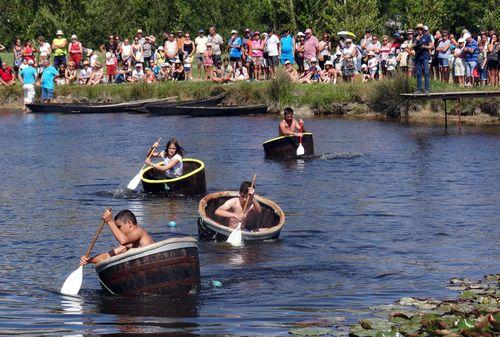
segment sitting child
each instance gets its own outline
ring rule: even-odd
[[[171,138],[167,143],[165,150],[159,153],[154,152],[151,157],[159,157],[163,158],[163,165],[157,164],[153,164],[150,158],[146,159],[145,163],[160,171],[165,172],[166,178],[176,178],[182,176],[183,172],[183,165],[182,156],[184,155],[184,151],[175,138]],[[158,147],[159,143],[155,143],[153,146],[154,148]]]
[[[232,198],[228,200],[216,210],[215,214],[220,217],[227,218],[229,219],[229,223],[228,227],[233,229],[237,227],[239,223],[242,223],[241,228],[244,228],[244,224],[245,220],[249,215],[254,214],[261,214],[261,207],[257,200],[254,197],[255,189],[251,187],[251,182],[246,181],[241,184],[239,191],[239,196]],[[247,209],[245,213],[243,213],[243,208],[248,197],[250,199],[248,202]]]

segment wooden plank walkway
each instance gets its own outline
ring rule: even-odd
[[[418,94],[406,93],[399,95],[408,101],[414,99],[420,100],[437,99],[441,99],[444,101],[445,115],[445,127],[447,129],[448,123],[447,100],[457,100],[458,104],[458,112],[457,127],[461,130],[461,103],[462,99],[484,98],[499,97],[500,95],[500,91],[464,91],[462,92],[434,92],[427,94]],[[406,104],[406,108],[407,114],[409,109],[408,102]]]
[[[434,92],[427,94],[415,94],[409,93],[401,94],[399,95],[407,99],[436,99],[451,100],[455,100],[463,98],[482,98],[495,97],[500,96],[500,91],[465,91],[461,92]]]

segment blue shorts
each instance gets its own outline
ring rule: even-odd
[[[449,60],[446,58],[439,58],[439,66],[440,68],[449,67]]]
[[[290,52],[282,52],[281,55],[281,60],[280,60],[283,65],[286,61],[290,61],[291,64],[294,64],[294,55]]]
[[[465,76],[472,77],[473,77],[473,73],[475,66],[476,68],[477,62],[475,61],[467,61],[465,67]]]
[[[50,89],[42,87],[41,90],[41,96],[42,100],[46,100],[53,99],[54,97],[54,89]]]

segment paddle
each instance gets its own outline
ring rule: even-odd
[[[242,223],[240,220],[237,227],[232,232],[229,236],[226,242],[230,243],[233,246],[241,246],[242,240],[242,234],[241,227]],[[248,197],[245,202],[243,209],[243,215],[245,214],[250,198],[251,197]],[[250,187],[253,188],[255,184],[256,176],[256,174],[254,174],[253,180]]]
[[[299,156],[304,155],[305,151],[305,150],[302,144],[302,134],[299,138],[299,145],[296,151],[296,155]],[[299,124],[301,125],[301,134],[303,131],[303,124]]]
[[[76,296],[78,293],[81,287],[83,279],[83,266],[79,266],[79,268],[72,272],[66,279],[61,288],[60,292],[65,295]],[[85,254],[86,257],[88,258],[105,224],[103,220],[95,234]]]
[[[127,186],[127,188],[131,190],[135,190],[138,186],[140,182],[142,174],[142,172],[146,166],[148,164],[144,164],[138,174],[131,180]],[[156,148],[155,146],[151,147],[149,153],[148,151],[147,158],[149,159],[153,153]],[[158,144],[161,140],[161,137],[160,137],[157,142]]]

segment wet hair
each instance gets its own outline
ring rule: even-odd
[[[241,193],[239,194],[247,195],[248,193],[249,188],[251,187],[252,183],[248,181],[244,181],[240,186],[239,192]]]
[[[175,138],[171,138],[167,143],[165,149],[165,155],[169,154],[168,153],[168,149],[172,144],[176,146],[176,154],[178,154],[182,156],[184,156],[185,151],[184,150],[179,144],[178,140]]]
[[[286,107],[284,110],[284,115],[291,114],[295,113],[294,112],[292,108],[290,107]]]
[[[114,220],[115,222],[119,220],[123,222],[131,221],[134,225],[137,225],[137,220],[134,214],[129,210],[122,210],[115,216]]]

